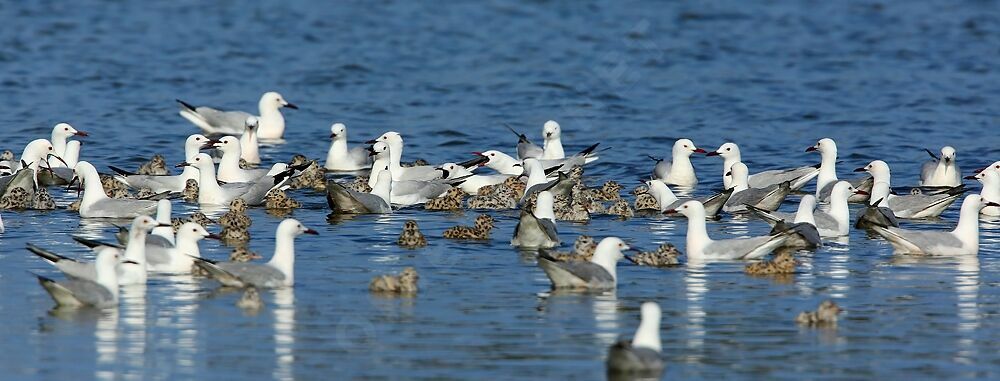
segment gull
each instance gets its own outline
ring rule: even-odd
[[[518,159],[521,160],[528,158],[534,158],[538,159],[542,157],[544,153],[544,149],[531,142],[524,134],[518,132],[509,126],[506,127],[519,138],[517,148]]]
[[[146,246],[147,252],[148,270],[154,272],[177,273],[190,272],[194,263],[193,257],[200,257],[200,249],[197,242],[205,238],[222,239],[217,235],[209,232],[197,222],[186,222],[179,227],[176,236],[176,244],[161,248],[161,250],[150,250],[149,241]]]
[[[294,241],[296,237],[302,234],[318,235],[317,231],[308,228],[295,219],[285,219],[278,226],[275,237],[275,249],[271,260],[263,264],[248,262],[216,262],[200,258],[193,258],[196,265],[209,273],[210,277],[220,282],[223,286],[243,288],[247,287],[268,288],[275,288],[290,287],[294,285],[294,262],[295,256]]]
[[[652,373],[655,377],[663,371],[664,365],[661,355],[660,325],[661,321],[661,308],[656,302],[644,302],[641,307],[641,318],[639,326],[631,341],[625,340],[618,341],[609,348],[606,364],[608,371],[614,373]]]
[[[930,187],[954,187],[962,184],[962,179],[961,172],[956,162],[956,152],[954,148],[950,146],[941,147],[941,154],[940,158],[931,151],[926,149],[924,150],[931,156],[931,160],[926,161],[921,168],[919,185]]]
[[[811,223],[815,226],[821,237],[838,237],[848,235],[850,230],[850,212],[848,204],[848,200],[852,194],[867,194],[868,192],[855,189],[848,181],[839,181],[834,185],[831,195],[829,211],[814,210],[817,202],[813,195],[807,195],[803,196],[797,213],[772,212],[755,208],[750,208],[754,213],[773,226],[781,221],[792,221],[796,223],[805,222],[811,219]],[[804,214],[808,214],[807,218]]]
[[[331,144],[326,157],[325,168],[329,170],[344,171],[354,171],[367,168],[370,164],[370,159],[365,148],[360,146],[348,150],[347,133],[347,127],[342,123],[334,123],[331,127],[331,135],[330,133]]]
[[[328,181],[327,190],[327,200],[330,207],[335,213],[354,214],[383,214],[392,212],[391,205],[392,179],[390,169],[386,165],[383,171],[378,173],[377,180],[370,193],[358,192],[332,180]]]
[[[126,266],[118,265],[118,278],[121,285],[146,284],[148,267],[146,241],[150,231],[156,227],[171,224],[161,224],[151,217],[147,216],[140,216],[133,219],[131,226],[128,230],[128,237],[123,256],[127,260],[132,262]],[[75,266],[63,260],[56,261],[33,250],[32,251],[53,263],[58,268],[70,276],[85,279],[94,279],[95,274],[92,268]],[[120,246],[74,236],[73,239],[95,250],[99,250],[103,247],[122,248]],[[62,260],[67,258],[59,256]]]
[[[921,193],[905,195],[896,195],[890,194],[886,196],[889,208],[893,211],[896,217],[911,219],[937,217],[949,206],[963,194],[965,190],[963,186],[949,188],[936,193],[926,194]],[[876,160],[863,167],[855,169],[855,172],[867,172],[873,176],[875,182],[884,182],[891,185],[891,176],[889,167],[883,160]]]
[[[412,180],[429,181],[443,178],[442,172],[432,166],[424,166],[402,167],[400,163],[403,147],[403,141],[400,134],[394,131],[390,131],[383,134],[378,138],[365,142],[368,144],[375,144],[379,142],[383,142],[387,144],[389,157],[389,166],[393,176],[393,181]]]
[[[675,209],[685,202],[692,199],[688,198],[678,198],[663,181],[652,180],[645,181],[650,193],[656,200],[660,207],[660,213],[670,209]],[[714,219],[718,218],[718,213],[731,196],[734,190],[732,187],[726,190],[697,200],[703,203],[706,213],[706,217],[710,219]]]
[[[478,191],[481,187],[503,183],[504,181],[513,176],[500,174],[490,175],[481,175],[475,174],[464,167],[455,163],[445,163],[439,167],[449,172],[448,173],[447,179],[464,178],[464,181],[458,187],[462,189],[465,193],[472,195],[478,195]]]
[[[99,308],[109,308],[118,306],[118,295],[119,281],[116,266],[120,266],[118,259],[119,250],[112,248],[103,248],[98,251],[94,264],[95,272],[95,279],[91,280],[72,278],[66,281],[58,282],[49,278],[36,275],[41,285],[49,294],[58,306],[74,308],[87,306]],[[128,259],[123,264],[133,264]]]
[[[814,178],[819,172],[815,166],[804,166],[795,168],[763,171],[750,175],[748,179],[748,186],[755,188],[765,188],[772,185],[780,184],[788,180],[793,190],[797,190]],[[740,149],[736,143],[728,142],[721,145],[716,151],[708,152],[706,156],[719,156],[723,158],[723,182],[724,188],[728,188],[732,187],[732,177],[726,176],[733,164],[742,161]]]
[[[86,132],[77,130],[72,126],[67,123],[58,123],[53,128],[50,141],[53,147],[53,154],[57,156],[65,158],[68,146],[67,139],[73,136],[85,137],[89,136]],[[50,160],[48,163],[50,167],[54,168],[59,167],[66,167],[73,168],[65,163],[65,164],[57,160]]]
[[[197,107],[178,99],[177,101],[180,105],[180,115],[203,130],[207,134],[222,134],[237,135],[244,131],[246,119],[252,114],[241,111],[222,111],[209,107],[201,106]],[[284,100],[281,94],[274,92],[267,92],[262,95],[258,104],[260,125],[257,136],[262,139],[282,139],[285,128],[285,120],[279,109],[285,107],[298,110],[298,107]]]
[[[739,162],[734,164],[727,175],[732,177],[733,193],[724,205],[723,210],[729,212],[741,212],[746,210],[746,205],[751,205],[761,209],[772,211],[777,209],[791,191],[790,182],[786,181],[777,185],[772,185],[766,188],[750,188],[747,183],[749,170],[745,164]]]
[[[0,233],[4,233],[5,231],[5,226],[3,222],[2,216],[0,216]]]
[[[465,178],[448,179],[448,171],[442,168],[428,167],[441,174],[438,178],[430,180],[396,180],[395,171],[391,163],[393,154],[389,143],[382,141],[378,141],[369,148],[370,155],[374,157],[374,161],[369,179],[369,186],[374,188],[381,171],[388,171],[393,178],[391,189],[391,200],[394,205],[407,206],[419,204],[442,195],[454,186],[461,184]]]
[[[75,140],[67,142],[65,152],[62,157],[65,162],[65,167],[69,168],[73,168],[79,160],[81,150],[82,142]]]
[[[982,189],[980,195],[987,200],[1000,200],[1000,170],[995,169],[992,167],[988,167],[975,175],[966,177],[966,179],[974,179],[980,181],[982,184]],[[982,209],[980,213],[984,215],[993,216],[1000,216],[1000,208],[988,206]]]
[[[561,128],[559,124],[552,120],[548,120],[543,126],[543,136],[544,142],[543,149],[542,160],[556,160],[565,158],[565,154],[561,142]]]
[[[26,249],[38,256],[59,270],[66,276],[72,279],[76,279],[94,281],[97,279],[96,267],[94,262],[81,262],[76,260],[53,252],[42,248],[28,242]],[[106,246],[97,242],[93,249],[96,252],[106,249],[110,249],[114,251],[116,258],[121,255],[121,249],[113,246]],[[132,265],[137,264],[132,261]]]
[[[985,206],[1000,207],[996,202],[985,200],[979,195],[973,194],[966,196],[963,201],[957,226],[951,231],[910,230],[892,227],[872,226],[873,230],[887,239],[898,253],[939,256],[960,255],[977,255],[979,250],[979,211]]]
[[[74,169],[75,175],[71,181],[70,186],[79,179],[83,184],[83,195],[79,210],[79,215],[84,218],[129,218],[151,214],[157,207],[157,201],[147,200],[119,199],[109,198],[105,192],[99,174],[92,164],[86,161],[79,161]]]
[[[705,149],[697,148],[691,140],[687,139],[679,139],[673,144],[671,161],[668,161],[650,156],[650,158],[657,162],[653,170],[653,178],[668,184],[687,187],[693,187],[698,183],[693,166],[690,161],[690,156],[694,153],[706,153]]]
[[[819,152],[821,156],[821,162],[817,179],[816,191],[815,195],[818,200],[824,201],[828,198],[834,184],[839,180],[836,171],[836,164],[838,152],[836,142],[830,138],[824,138],[819,140],[816,144],[807,148],[806,152]]]
[[[686,237],[686,245],[687,255],[690,259],[705,260],[720,260],[753,259],[761,258],[777,248],[783,245],[790,235],[799,232],[795,229],[790,229],[777,234],[745,238],[714,240],[708,236],[706,227],[704,206],[698,201],[691,200],[686,202],[676,209],[667,210],[667,213],[680,213],[686,216],[688,220],[688,225]]]
[[[241,149],[240,154],[240,158],[250,164],[257,164],[261,163],[259,152],[259,143],[257,134],[257,130],[259,126],[259,122],[257,118],[253,116],[246,117],[245,128],[239,139]]]
[[[156,221],[167,226],[159,226],[153,229],[150,234],[154,236],[162,237],[169,243],[172,245],[175,243],[175,234],[172,226],[172,205],[170,200],[166,199],[162,199],[157,201]]]
[[[168,192],[172,192],[176,193],[184,190],[187,180],[191,179],[198,181],[199,177],[199,173],[195,167],[185,167],[180,175],[166,175],[162,176],[146,175],[141,175],[113,166],[108,167],[116,173],[115,179],[123,183],[132,188],[150,188],[154,193]],[[199,153],[199,149],[206,144],[209,144],[210,139],[200,134],[193,134],[186,139],[184,144],[185,160],[192,160]]]
[[[519,221],[515,228],[514,233],[510,245],[528,248],[551,248],[559,245],[560,243],[555,223],[555,217],[553,209],[554,201],[553,195],[548,191],[543,191],[538,194],[533,212],[528,212],[522,208]]]
[[[239,163],[242,151],[239,139],[230,136],[226,136],[216,140],[211,140],[201,147],[204,149],[214,147],[219,149],[222,153],[222,157],[219,163],[217,176],[218,180],[225,182],[249,182],[257,180],[268,173],[268,169],[244,169],[240,167]]]
[[[522,161],[516,159],[502,152],[494,150],[488,150],[490,151],[476,152],[472,153],[485,158],[489,161],[485,162],[485,166],[498,172],[499,174],[511,176],[520,176],[523,172],[523,165]]]
[[[520,201],[523,202],[540,191],[546,190],[550,192],[555,196],[562,196],[571,194],[574,183],[565,172],[556,172],[557,177],[551,180],[546,176],[545,171],[537,159],[525,159],[523,166],[528,176],[525,191]]]
[[[192,166],[199,171],[199,183],[198,202],[203,205],[227,205],[236,198],[241,198],[249,205],[254,206],[262,204],[267,194],[273,189],[281,189],[295,171],[302,170],[298,167],[288,167],[283,163],[276,163],[267,174],[253,182],[228,183],[221,185],[217,181],[214,164],[211,157],[204,153],[200,153],[192,159],[176,165],[180,167]]]
[[[775,234],[787,230],[796,229],[797,233],[790,236],[782,246],[796,248],[814,248],[822,244],[821,235],[818,230],[815,216],[814,215],[816,203],[815,197],[811,195],[804,195],[801,199],[797,209],[796,213],[786,218],[780,218],[768,214],[771,213],[751,206],[747,206],[748,209],[755,213],[774,227],[770,234]]]
[[[51,143],[46,139],[35,139],[27,144],[23,150],[19,160],[13,160],[8,162],[0,163],[8,169],[10,175],[0,178],[0,194],[5,194],[9,185],[12,183],[18,173],[23,169],[30,169],[32,172],[26,172],[26,176],[30,174],[32,189],[25,189],[33,192],[34,186],[38,185],[38,174],[42,162],[46,161],[49,156],[54,154],[54,149]]]
[[[624,241],[616,237],[606,237],[598,244],[593,255],[589,261],[573,261],[561,262],[549,256],[543,252],[539,254],[538,263],[552,283],[552,289],[571,289],[595,291],[615,290],[617,284],[616,269],[617,261],[625,257],[621,251],[631,249]]]
[[[858,221],[856,222],[855,227],[861,229],[876,225],[886,227],[900,227],[893,210],[888,207],[888,200],[891,190],[888,182],[875,182],[873,185],[869,204],[859,213]]]

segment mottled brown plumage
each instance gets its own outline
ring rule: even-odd
[[[418,290],[417,284],[419,276],[413,267],[407,267],[397,275],[380,275],[372,279],[369,285],[369,291],[377,293],[384,293],[410,295],[416,294]]]
[[[639,253],[630,258],[633,263],[640,265],[662,267],[678,265],[679,261],[680,252],[673,244],[665,243],[653,251]]]
[[[757,262],[749,264],[745,267],[745,273],[749,275],[766,275],[789,274],[794,274],[797,263],[790,250],[782,250],[772,260]]]
[[[449,239],[487,240],[490,239],[490,234],[495,224],[495,219],[491,216],[485,214],[481,214],[476,218],[475,225],[471,227],[467,226],[458,226],[447,229],[443,232],[443,237]]]
[[[279,189],[275,189],[268,193],[265,199],[265,209],[281,209],[283,210],[299,208],[301,207],[301,203],[289,197],[285,191]]]
[[[169,175],[169,171],[166,165],[164,158],[160,154],[155,154],[148,162],[141,164],[137,171],[137,174],[142,175]]]
[[[462,209],[463,200],[466,193],[459,188],[450,188],[444,195],[427,201],[424,205],[426,210],[457,210]]]
[[[417,248],[427,246],[427,241],[424,235],[420,231],[415,220],[407,220],[404,224],[404,228],[397,241],[398,245],[405,248]]]
[[[199,185],[197,181],[193,179],[188,179],[185,184],[185,188],[182,192],[182,197],[184,201],[191,202],[197,202],[199,193]]]
[[[818,307],[817,311],[804,311],[796,316],[796,323],[809,326],[833,326],[837,324],[838,314],[843,311],[836,303],[831,300],[824,300]]]
[[[553,252],[549,255],[561,261],[571,261],[575,260],[582,261],[589,261],[593,256],[594,252],[596,249],[596,242],[591,236],[581,235],[576,238],[572,252]]]

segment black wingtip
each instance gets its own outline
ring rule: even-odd
[[[26,243],[26,249],[31,252],[38,256],[53,262],[57,262],[63,259],[67,259],[67,257],[62,256],[37,246],[30,243]]]
[[[186,102],[179,99],[175,99],[175,101],[182,105],[185,108],[190,110],[191,111],[196,111],[196,107]]]
[[[581,151],[580,152],[581,155],[587,155],[593,152],[600,144],[601,143],[596,143],[592,145]]]
[[[131,172],[115,166],[110,165],[107,167],[116,173],[123,176],[129,176],[136,175],[136,173],[135,172]]]
[[[184,254],[192,258],[195,262],[195,263],[202,262],[208,263],[214,265],[218,263],[218,261],[215,261],[208,259],[196,256],[188,255],[190,254]]]
[[[537,255],[539,259],[543,259],[552,262],[560,262],[559,260],[553,257],[549,254],[547,250],[541,249],[540,248]]]
[[[932,158],[936,160],[940,160],[938,156],[932,151],[928,149],[924,148],[924,151],[928,153]]]

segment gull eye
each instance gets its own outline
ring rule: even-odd
[[[69,131],[69,128],[64,128],[64,131]]]
[[[197,232],[197,229],[195,228],[192,229],[193,232]]]
[[[731,151],[731,148],[726,148],[726,151]]]
[[[684,144],[686,145],[683,145],[684,148],[688,148],[688,145]]]
[[[53,147],[49,146],[51,147],[48,147],[48,150],[51,150],[49,151],[53,150]]]

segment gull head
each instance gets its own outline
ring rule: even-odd
[[[187,239],[194,241],[198,241],[206,238],[217,239],[221,239],[221,237],[215,234],[209,232],[201,225],[195,222],[186,222],[180,226],[177,232],[177,237]]]
[[[88,133],[76,129],[68,123],[59,123],[54,126],[52,133],[53,138],[67,138],[71,136],[77,136],[84,137],[89,136]]]
[[[881,178],[877,176],[888,176],[890,173],[889,167],[887,163],[881,160],[874,160],[867,165],[863,167],[858,168],[853,171],[858,172],[867,172],[874,177]]]
[[[384,133],[376,139],[370,140],[365,143],[370,144],[374,144],[380,142],[384,142],[391,145],[398,146],[402,146],[403,142],[401,135],[397,132],[393,131],[389,131]]]
[[[347,130],[346,125],[342,123],[335,123],[331,125],[330,131],[331,129],[330,139],[346,138],[346,134]]]
[[[132,223],[132,232],[141,232],[145,233],[157,227],[169,227],[172,225],[168,223],[161,223],[156,220],[152,217],[148,216],[139,216],[135,217]]]
[[[696,147],[693,142],[689,139],[679,139],[674,143],[673,147],[672,152],[674,156],[680,155],[689,156],[695,153],[705,153],[707,152],[703,149]]]
[[[289,218],[281,222],[277,230],[278,234],[282,234],[289,235],[294,237],[303,234],[318,235],[318,232],[305,226],[300,222],[298,220]]]
[[[217,140],[214,146],[219,149],[224,153],[233,153],[238,154],[241,152],[241,148],[240,143],[238,138],[231,136],[226,136]]]
[[[822,138],[817,143],[809,147],[804,151],[808,152],[817,151],[821,153],[835,153],[837,149],[836,144],[833,139],[829,138]]]
[[[485,158],[488,160],[485,165],[496,164],[501,160],[506,157],[506,158],[510,158],[510,156],[498,151],[494,150],[488,150],[490,151],[478,152],[474,152],[472,153]]]
[[[740,152],[739,148],[737,144],[730,142],[722,144],[716,151],[706,153],[706,156],[720,156],[726,159],[735,158],[740,159]]]
[[[384,157],[383,155],[389,153],[389,145],[384,142],[380,141],[373,144],[372,146],[368,148],[369,156],[375,157],[376,159]]]
[[[705,219],[705,214],[704,205],[700,201],[692,200],[682,204],[675,209],[670,209],[665,211],[666,214],[678,213],[688,217],[689,220]]]
[[[545,140],[558,139],[561,137],[561,127],[557,122],[553,120],[549,120],[544,124],[543,129],[543,135]]]
[[[203,153],[199,153],[192,158],[188,160],[177,165],[177,167],[181,167],[190,166],[200,170],[206,169],[210,166],[214,166],[212,158],[207,154]]]
[[[950,146],[944,146],[941,150],[941,158],[944,162],[949,163],[954,162],[956,156],[956,152],[954,148]]]
[[[624,251],[628,251],[632,248],[618,237],[606,237],[599,242],[595,250],[595,256],[600,255],[605,256],[614,261],[620,260],[624,258]]]
[[[193,134],[188,137],[185,141],[185,152],[196,152],[200,149],[210,141],[210,139],[203,135],[199,134]]]
[[[249,116],[245,121],[245,128],[248,130],[254,130],[258,128],[259,124],[258,118],[254,116]]]
[[[863,190],[859,190],[854,187],[847,181],[838,181],[833,187],[831,191],[831,199],[841,199],[846,200],[853,195],[868,195],[869,193]]]
[[[27,144],[20,158],[20,159],[30,165],[42,159],[47,158],[49,154],[54,154],[54,149],[52,144],[46,139],[35,139]]]
[[[260,106],[263,107],[271,108],[276,110],[280,108],[285,107],[293,109],[298,109],[298,106],[295,105],[286,101],[280,93],[276,92],[267,92],[262,95],[260,102]]]

